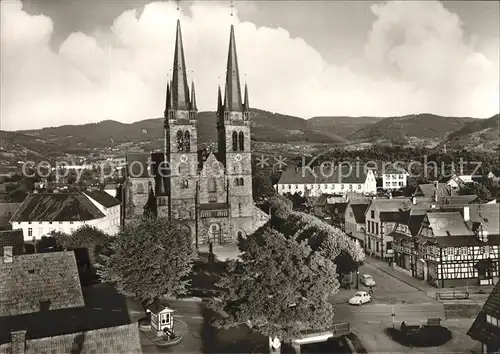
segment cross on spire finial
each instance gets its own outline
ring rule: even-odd
[[[232,18],[233,16],[233,12],[235,11],[233,11],[235,7],[234,2],[233,4],[233,0],[231,0],[230,3],[230,14]]]

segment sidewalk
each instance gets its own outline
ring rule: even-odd
[[[451,288],[438,288],[402,272],[396,270],[385,261],[366,255],[365,258],[365,262],[392,276],[424,293],[429,297],[435,299],[436,292],[440,292],[458,290],[468,291],[470,294],[470,300],[474,301],[482,306],[493,289],[493,286],[482,286],[476,285]],[[465,302],[462,300],[458,302]]]
[[[373,257],[365,256],[365,262],[377,268],[383,272],[407,284],[424,293],[428,296],[435,299],[435,293],[438,289],[427,283],[404,273],[396,270],[385,261],[377,259]]]

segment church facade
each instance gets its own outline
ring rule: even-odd
[[[123,188],[123,224],[128,223],[147,214],[154,217],[167,217],[171,222],[183,224],[189,231],[195,244],[222,244],[235,242],[239,236],[246,237],[266,222],[270,217],[254,205],[252,194],[251,143],[250,136],[250,115],[248,89],[245,84],[243,99],[239,75],[234,29],[231,24],[224,97],[218,87],[217,120],[218,151],[214,152],[207,149],[198,149],[197,122],[198,114],[194,84],[188,85],[182,40],[180,20],[177,24],[172,80],[167,83],[166,106],[164,114],[164,151],[147,154],[127,154],[127,174]]]

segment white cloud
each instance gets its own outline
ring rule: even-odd
[[[300,38],[291,38],[286,29],[259,27],[247,22],[241,23],[234,16],[240,71],[243,81],[248,80],[251,106],[306,118],[317,115],[398,115],[421,112],[429,112],[446,115],[488,117],[499,111],[498,43],[484,46],[482,52],[464,39],[459,18],[437,2],[407,2],[376,5],[371,8],[377,18],[368,36],[364,57],[353,60],[352,65],[340,67],[324,61],[320,54]],[[48,45],[53,32],[52,20],[44,16],[31,16],[23,12],[20,1],[2,2],[1,41],[1,129],[25,129],[65,124],[76,124],[111,119],[126,122],[162,116],[165,98],[165,84],[172,64],[177,14],[174,4],[157,2],[146,5],[141,15],[136,11],[126,11],[117,18],[107,32],[97,32],[93,34],[72,33],[55,52]],[[227,8],[201,1],[192,5],[190,16],[181,16],[183,39],[189,77],[195,79],[198,108],[202,110],[216,110],[217,83],[223,83],[226,63],[230,20]]]

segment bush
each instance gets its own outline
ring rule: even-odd
[[[419,328],[413,329],[402,330],[394,328],[386,328],[386,334],[393,340],[402,345],[410,347],[434,347],[442,345],[449,341],[452,337],[451,331],[445,327],[439,326],[424,326]]]

